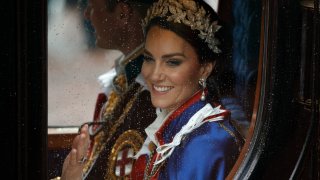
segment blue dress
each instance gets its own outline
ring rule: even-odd
[[[187,179],[198,180],[204,180],[208,179],[212,180],[217,179],[225,179],[237,159],[240,152],[243,141],[236,130],[229,121],[229,112],[221,109],[219,113],[211,113],[198,122],[203,122],[195,128],[190,126],[192,130],[181,134],[181,132],[189,128],[183,127],[189,125],[192,118],[201,111],[204,111],[205,106],[207,107],[208,103],[200,100],[201,93],[198,92],[178,109],[165,118],[161,126],[155,133],[157,147],[165,146],[177,140],[176,136],[181,136],[178,145],[173,145],[172,152],[167,151],[161,154],[156,150],[153,156],[149,154],[145,160],[147,171],[144,172],[144,176],[150,175],[150,179],[169,180],[183,180]],[[161,156],[167,156],[162,162],[155,166],[155,161],[161,159]],[[214,108],[219,110],[219,106]],[[219,119],[212,120],[217,117]],[[138,159],[137,163],[140,163]]]

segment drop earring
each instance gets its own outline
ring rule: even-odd
[[[202,89],[201,101],[205,101],[206,97],[205,95],[206,81],[204,78],[200,78],[199,81],[199,83]]]

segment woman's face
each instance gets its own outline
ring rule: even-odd
[[[146,39],[144,56],[145,56],[144,62],[142,68],[142,74],[146,82],[151,94],[151,99],[154,106],[171,111],[172,110],[178,107],[192,96],[199,88],[198,82],[200,78],[206,78],[210,73],[212,68],[212,64],[200,65],[194,48],[186,41],[171,31],[155,26],[148,31]]]

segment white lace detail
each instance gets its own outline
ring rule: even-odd
[[[113,79],[116,75],[116,71],[115,68],[112,68],[111,70],[103,74],[98,77],[98,82],[99,80],[100,85],[106,88],[107,87],[111,85],[109,84],[112,84]]]
[[[187,124],[184,125],[181,129],[174,137],[172,142],[160,146],[156,149],[157,151],[157,157],[155,162],[154,165],[156,165],[162,162],[168,158],[171,155],[175,148],[177,146],[181,143],[181,139],[187,134],[191,132],[202,125],[203,124],[207,122],[219,121],[224,119],[223,115],[218,116],[204,121],[205,118],[225,112],[227,110],[220,109],[220,105],[215,108],[214,108],[209,104],[207,104],[195,114],[191,117]]]

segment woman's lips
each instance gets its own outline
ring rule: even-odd
[[[153,85],[153,90],[158,93],[165,93],[171,90],[172,88],[173,90],[173,86],[167,86]]]

